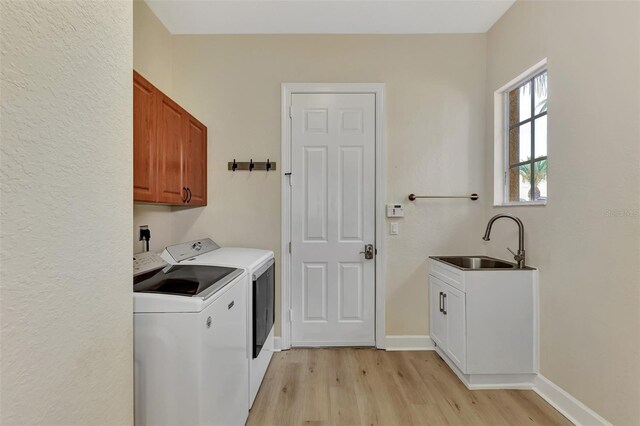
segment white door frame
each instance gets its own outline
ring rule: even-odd
[[[291,280],[290,276],[291,256],[289,251],[291,238],[291,193],[290,178],[286,175],[291,169],[291,144],[290,111],[292,95],[296,93],[342,93],[375,94],[375,241],[377,252],[375,260],[375,339],[377,348],[385,350],[385,281],[386,247],[385,218],[384,214],[386,195],[386,145],[384,129],[384,101],[385,83],[281,83],[281,155],[282,165],[281,196],[281,328],[280,349],[289,349],[291,345]]]

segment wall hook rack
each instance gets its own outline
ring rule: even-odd
[[[416,195],[412,193],[408,196],[409,201],[414,201],[419,198],[431,199],[442,198],[447,199],[460,198],[469,199],[474,201],[479,199],[479,198],[478,194],[474,193],[470,194],[471,195],[459,196],[445,196],[423,195]]]
[[[254,162],[251,158],[249,162],[243,162],[239,161],[237,162],[235,158],[232,162],[228,162],[228,170],[233,172],[238,171],[257,171],[262,170],[267,171],[272,171],[277,170],[276,166],[276,162],[271,162],[268,158],[266,162]]]

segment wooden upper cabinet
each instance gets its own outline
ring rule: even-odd
[[[158,122],[158,134],[157,138],[158,148],[158,199],[159,203],[180,204],[187,202],[186,191],[183,187],[184,163],[185,128],[187,112],[165,95],[160,95]]]
[[[155,140],[157,131],[156,126],[157,113],[156,102],[156,90],[150,83],[134,71],[133,84],[133,136],[134,140],[133,161],[133,170],[134,200],[150,202],[155,202],[157,197],[156,190],[156,147]]]
[[[188,192],[190,205],[207,205],[207,128],[190,114],[187,114],[186,141],[184,148],[184,185]]]
[[[184,109],[134,71],[134,201],[140,201],[164,204],[203,206],[207,205],[207,128]]]

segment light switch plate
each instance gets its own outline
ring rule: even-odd
[[[399,223],[397,222],[393,222],[391,223],[390,224],[390,235],[398,235],[399,233]]]

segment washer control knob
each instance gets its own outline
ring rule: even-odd
[[[210,328],[212,323],[212,319],[210,315],[207,319],[206,324],[208,329],[209,328]]]
[[[200,251],[202,248],[202,244],[199,240],[198,242],[196,242],[192,245],[192,249],[197,250],[195,251]]]

